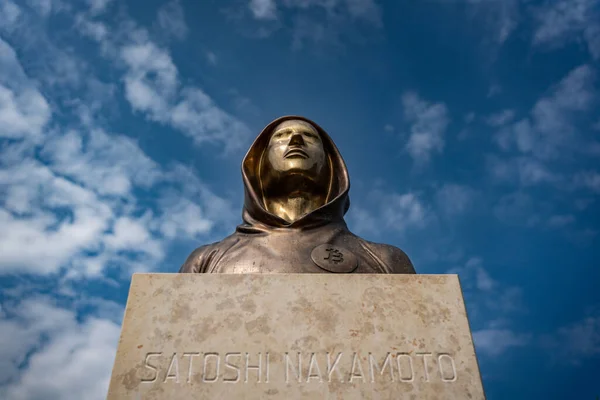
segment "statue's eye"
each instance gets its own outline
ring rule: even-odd
[[[318,137],[318,135],[311,131],[303,131],[304,135],[312,139],[317,139]]]

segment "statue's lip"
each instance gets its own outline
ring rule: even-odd
[[[309,158],[309,156],[306,152],[299,148],[292,148],[288,150],[287,150],[284,155],[284,158],[294,157],[297,156],[301,156],[304,158]]]

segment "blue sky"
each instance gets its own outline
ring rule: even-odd
[[[596,0],[443,0],[417,1],[333,0],[140,1],[92,0],[0,0],[0,397],[15,399],[104,399],[117,344],[131,273],[143,271],[175,272],[194,247],[226,237],[240,220],[242,201],[240,161],[255,135],[274,117],[295,113],[313,119],[331,133],[350,169],[352,205],[347,218],[350,229],[368,239],[396,245],[408,252],[418,273],[459,273],[462,283],[488,399],[593,399],[600,394],[600,212],[600,2]]]

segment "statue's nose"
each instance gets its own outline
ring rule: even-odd
[[[290,139],[289,146],[296,145],[301,146],[305,144],[304,140],[301,133],[294,133]]]

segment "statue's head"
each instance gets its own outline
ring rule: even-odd
[[[320,209],[314,218],[323,218],[329,221],[342,218],[348,207],[349,178],[345,164],[334,142],[319,125],[301,116],[284,116],[273,121],[261,131],[250,147],[242,163],[242,172],[245,188],[245,218],[251,218],[278,225],[283,219],[290,223],[295,222],[315,210]]]
[[[287,120],[277,125],[273,130],[269,140],[268,145],[263,156],[266,168],[263,171],[278,175],[295,174],[303,175],[307,179],[317,180],[327,171],[327,158],[322,139],[317,129],[308,122],[300,120]]]

